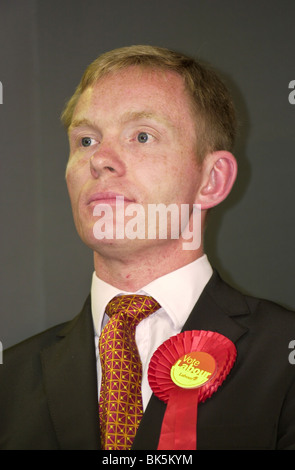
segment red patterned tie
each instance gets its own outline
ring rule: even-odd
[[[142,407],[141,390],[142,368],[138,351],[135,340],[135,329],[139,322],[158,309],[160,305],[151,297],[139,295],[125,295],[116,297],[110,301],[106,308],[106,312],[110,319],[102,332],[99,343],[100,355],[102,370],[102,381],[99,407],[102,449],[109,450],[126,450],[130,449],[143,412]]]

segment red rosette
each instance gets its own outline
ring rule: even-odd
[[[237,354],[235,346],[228,338],[216,332],[200,330],[194,330],[184,332],[170,338],[157,349],[150,362],[148,373],[148,380],[155,395],[167,404],[159,441],[158,450],[191,450],[196,449],[197,409],[199,402],[205,402],[220,386],[230,371],[234,364]]]

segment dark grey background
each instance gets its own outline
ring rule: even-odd
[[[209,61],[224,75],[234,95],[240,115],[241,131],[235,153],[239,162],[239,176],[231,196],[211,215],[207,233],[207,251],[211,261],[226,279],[245,292],[270,299],[295,309],[294,262],[294,209],[295,139],[294,134],[295,106],[289,103],[289,82],[295,79],[294,52],[295,1],[189,0],[49,0],[0,0],[0,80],[3,85],[3,102],[0,106],[1,242],[1,280],[0,341],[7,347],[52,325],[70,318],[78,312],[89,290],[92,272],[92,254],[79,240],[74,228],[64,178],[68,149],[66,136],[58,118],[64,103],[74,90],[86,66],[103,51],[127,45],[145,43],[174,48]]]

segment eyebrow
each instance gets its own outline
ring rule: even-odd
[[[91,121],[85,118],[81,119],[74,119],[70,125],[68,131],[70,132],[74,129],[80,127],[88,127],[95,128],[95,124]]]
[[[155,113],[151,111],[143,110],[145,111],[127,111],[127,112],[123,114],[122,118],[120,120],[123,124],[134,121],[142,120],[143,119],[147,119],[154,120],[169,127],[173,129],[175,126],[169,119],[164,116]]]
[[[145,119],[149,119],[154,120],[171,128],[171,129],[175,129],[175,125],[168,119],[163,116],[155,114],[155,113],[147,111],[126,111],[120,119],[120,124],[126,124],[130,122]],[[95,128],[97,127],[94,122],[86,118],[80,119],[74,119],[70,125],[68,131],[70,132],[76,128],[80,127],[84,127]]]

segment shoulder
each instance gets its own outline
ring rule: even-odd
[[[244,297],[249,307],[250,315],[244,319],[245,324],[248,326],[249,330],[253,332],[259,340],[262,345],[268,345],[269,354],[273,354],[277,356],[281,355],[282,357],[287,358],[290,345],[295,339],[295,312],[275,302],[246,295]]]
[[[205,297],[210,298],[211,305],[217,305],[219,310],[223,312],[223,317],[229,317],[245,329],[249,331],[251,340],[255,337],[258,342],[267,340],[277,345],[280,343],[285,347],[290,341],[295,339],[295,312],[273,301],[249,295],[230,285],[222,279],[215,270],[204,292]]]
[[[40,360],[40,352],[57,343],[72,330],[81,326],[90,310],[90,295],[86,301],[80,313],[72,319],[54,326],[19,343],[3,351],[3,363],[0,370],[3,377],[3,371],[12,371],[19,367],[30,367],[37,366]]]
[[[284,331],[288,334],[295,334],[294,325],[295,327],[295,311],[288,308],[273,301],[257,297],[251,296],[246,294],[242,294],[248,306],[250,313],[250,317],[251,321],[256,323],[259,327],[265,325],[269,332],[274,331]],[[289,331],[288,327],[292,328]]]
[[[7,365],[8,360],[9,364],[14,363],[20,363],[24,360],[29,356],[32,356],[37,353],[49,346],[54,342],[58,340],[59,332],[67,325],[67,321],[66,323],[59,324],[29,338],[24,340],[21,342],[12,346],[4,351],[3,356],[3,366]]]
[[[215,299],[215,301],[222,305],[229,315],[235,316],[237,312],[256,316],[257,314],[262,315],[271,315],[275,319],[278,315],[282,315],[291,321],[295,321],[295,311],[285,307],[273,301],[250,295],[224,281],[215,270],[208,284],[207,293]]]

